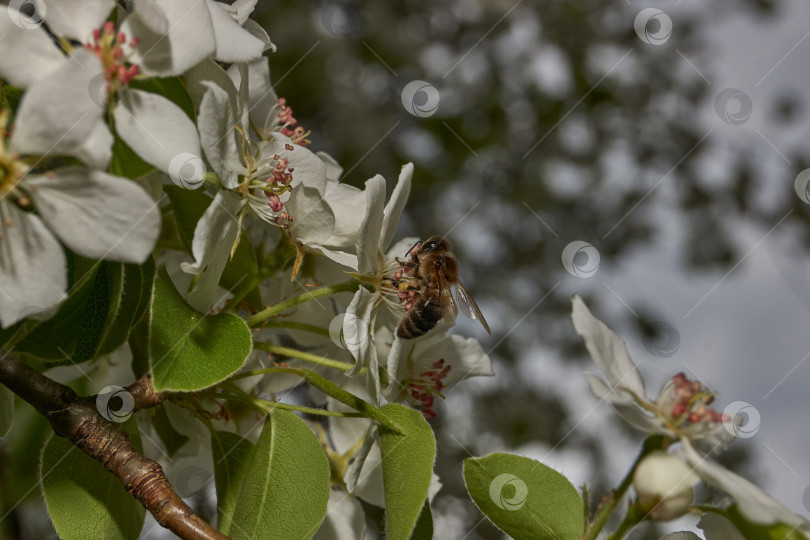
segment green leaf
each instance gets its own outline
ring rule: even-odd
[[[191,249],[195,228],[197,223],[213,200],[208,194],[201,190],[190,190],[182,188],[178,186],[167,185],[163,187],[171,203],[176,223],[179,236],[187,251],[191,254]]]
[[[140,158],[118,135],[114,133],[113,151],[110,166],[110,173],[125,178],[135,179],[149,173],[155,168]]]
[[[242,487],[244,479],[247,475],[255,447],[250,441],[231,432],[219,431],[211,433],[212,450],[217,498],[218,529],[226,535],[230,529],[234,512]]]
[[[232,517],[233,525],[228,532],[234,540],[247,539],[279,540],[311,538],[319,527],[326,513],[329,490],[330,469],[327,458],[316,437],[307,424],[293,413],[278,409],[269,414],[251,460],[249,468],[242,481],[242,486]]]
[[[154,275],[154,263],[151,258],[142,265],[124,264],[106,261],[96,262],[75,257],[71,274],[75,285],[66,300],[51,319],[40,323],[23,339],[15,345],[15,352],[26,358],[42,359],[44,368],[87,361],[109,353],[121,346],[128,338],[132,325],[140,319],[149,303]]]
[[[409,539],[419,520],[428,495],[436,452],[436,447],[433,431],[420,412],[400,404],[388,404],[380,408],[385,416],[401,430],[400,434],[383,425],[379,425],[379,436],[381,453],[386,513],[386,536],[388,540]]]
[[[155,284],[150,327],[150,362],[154,386],[157,391],[194,391],[209,387],[225,379],[242,367],[252,349],[252,338],[250,330],[242,318],[229,313],[221,313],[214,315],[204,315],[190,308],[175,288],[166,270],[162,268],[158,272]]]
[[[423,507],[413,531],[410,540],[431,540],[433,537],[433,523],[429,500],[426,500]]]
[[[47,367],[83,362],[109,352],[121,345],[128,335],[130,314],[120,311],[130,305],[123,302],[125,275],[124,264],[106,261],[93,262],[76,257],[76,265],[73,272],[76,286],[71,289],[68,297],[52,318],[41,323],[15,346],[15,352],[23,357],[32,357],[42,360]],[[124,318],[116,325],[119,314]],[[132,273],[141,271],[133,266]]]
[[[153,417],[153,425],[156,432],[164,446],[168,457],[172,458],[174,455],[190,438],[177,431],[171,423],[164,407],[156,407]]]
[[[14,416],[14,394],[4,386],[0,384],[0,439],[6,436],[12,427]]]
[[[42,488],[48,512],[59,536],[64,540],[108,540],[112,539],[137,540],[144,522],[145,508],[128,493],[119,479],[109,472],[99,463],[74,446],[67,439],[53,435],[47,440],[43,449],[40,474]],[[140,449],[140,441],[136,422],[132,419],[120,426],[130,434],[136,447]]]
[[[535,460],[506,453],[495,453],[484,457],[466,459],[464,463],[464,476],[467,489],[479,509],[498,527],[516,540],[533,539],[576,540],[583,532],[583,502],[577,491],[563,475]]]

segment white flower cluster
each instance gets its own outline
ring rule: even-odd
[[[68,260],[72,253],[90,259],[142,264],[154,251],[161,232],[161,211],[170,212],[155,183],[111,174],[122,147],[127,148],[162,176],[164,184],[200,190],[212,199],[194,228],[190,257],[163,249],[158,255],[190,306],[205,314],[222,308],[222,275],[241,241],[248,238],[257,253],[269,253],[278,245],[293,246],[297,256],[291,275],[270,275],[259,287],[263,305],[274,305],[304,290],[297,276],[319,285],[355,278],[356,294],[340,293],[284,311],[283,323],[255,330],[254,339],[268,345],[290,345],[347,367],[340,369],[319,365],[312,368],[377,406],[384,400],[410,403],[429,417],[436,416],[435,399],[456,383],[471,376],[492,375],[491,360],[475,339],[446,334],[447,322],[415,341],[395,337],[397,323],[405,312],[401,262],[417,239],[392,242],[411,187],[413,165],[405,164],[386,204],[386,181],[380,174],[368,180],[362,190],[340,182],[342,168],[328,155],[310,151],[309,131],[300,126],[287,102],[272,90],[266,51],[276,49],[264,31],[248,18],[257,0],[238,0],[230,5],[210,0],[134,0],[128,13],[112,0],[44,0],[46,15],[43,25],[17,25],[12,17],[0,17],[0,80],[23,91],[19,106],[0,110],[0,325],[5,329],[29,317],[48,318],[68,296]],[[325,529],[330,537],[355,538],[363,536],[362,508],[355,496],[383,506],[379,450],[370,420],[337,417],[321,436],[337,475]],[[271,396],[301,383],[301,378],[275,374],[245,378],[239,383],[247,392]],[[269,354],[255,350],[244,369],[268,366]],[[181,81],[181,98],[155,90],[167,81]],[[338,411],[344,405],[318,394],[325,407]]]

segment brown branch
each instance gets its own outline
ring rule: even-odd
[[[126,389],[132,396],[134,400],[134,411],[142,409],[154,407],[161,404],[167,397],[167,392],[156,392],[153,385],[151,375],[145,374],[133,383]]]
[[[54,381],[28,366],[17,358],[8,353],[0,358],[0,382],[31,405],[50,422],[56,434],[70,440],[73,444],[98,461],[109,471],[119,478],[128,492],[138,499],[155,518],[158,523],[183,539],[200,540],[228,540],[226,536],[198,517],[193,511],[175,492],[158,463],[140,454],[134,446],[129,436],[114,423],[105,419],[96,408],[94,398],[79,397],[68,387]],[[155,392],[148,377],[143,377],[128,388],[135,400],[136,406],[145,407],[156,405],[166,397]]]

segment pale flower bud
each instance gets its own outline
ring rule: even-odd
[[[693,485],[700,479],[685,463],[664,451],[659,450],[650,453],[643,459],[636,469],[633,480],[634,487],[638,497],[638,504],[643,511],[648,514],[648,519],[664,521],[676,518],[686,513],[693,499]]]

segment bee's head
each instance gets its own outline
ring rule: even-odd
[[[438,236],[432,236],[423,242],[420,249],[423,253],[432,252],[441,252],[446,251],[450,249],[449,242],[445,238]]]

